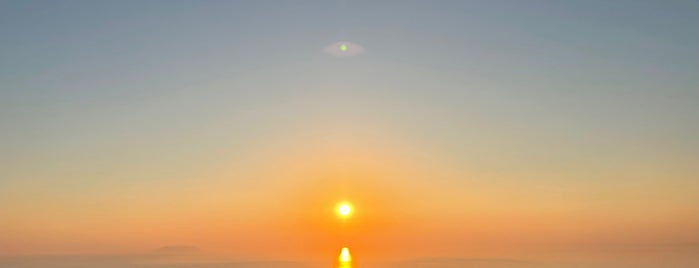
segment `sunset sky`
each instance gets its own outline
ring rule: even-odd
[[[520,267],[524,263],[546,267],[699,267],[699,5],[698,1],[658,1],[0,1],[0,267],[13,267],[10,260],[40,256],[131,256],[173,246],[197,251],[197,258],[312,263],[335,262],[341,248],[348,246],[356,263],[397,263],[423,259],[440,260],[443,265],[418,267],[471,267],[458,264],[474,260],[500,262],[491,267]],[[339,219],[335,209],[342,201],[352,203],[353,215]]]

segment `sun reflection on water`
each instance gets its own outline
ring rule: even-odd
[[[338,268],[351,268],[352,258],[348,248],[347,247],[343,247],[338,258]]]

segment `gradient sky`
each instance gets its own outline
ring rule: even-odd
[[[658,267],[699,264],[699,41],[699,3],[693,1],[95,1],[0,1],[0,255],[97,254],[138,252],[168,245],[195,245],[209,252],[234,258],[310,260],[334,259],[340,247],[349,245],[357,259],[396,260],[428,257],[521,259],[534,261]],[[342,40],[364,48],[358,56],[339,58],[326,53],[326,47]],[[351,223],[338,222],[331,209],[340,200],[352,200],[358,212]]]

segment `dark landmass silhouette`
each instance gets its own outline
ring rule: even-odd
[[[0,268],[108,268],[225,268],[257,268],[268,267],[291,268],[307,268],[307,265],[300,263],[285,261],[232,261],[210,262],[182,262],[178,260],[171,262],[160,259],[156,259],[158,263],[151,263],[155,259],[140,255],[87,255],[85,256],[33,256],[11,257],[0,257]]]
[[[227,260],[203,255],[198,247],[186,245],[174,245],[163,247],[144,253],[105,255],[47,255],[25,256],[0,256],[0,268],[118,268],[231,268],[257,268],[268,267],[291,268],[302,268],[309,267],[300,263],[285,261],[247,261]]]
[[[382,265],[386,268],[408,267],[413,268],[465,268],[540,268],[545,266],[541,264],[519,260],[505,259],[486,259],[472,258],[474,259],[466,258],[425,258],[421,259],[418,259]]]
[[[162,247],[157,249],[152,252],[153,254],[172,255],[190,255],[197,254],[201,253],[201,251],[198,247],[189,245],[174,245],[172,246],[168,246]]]

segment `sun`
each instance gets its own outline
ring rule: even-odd
[[[350,204],[346,202],[341,202],[343,203],[338,204],[337,208],[337,212],[338,216],[343,217],[341,218],[346,218],[350,216],[351,216],[353,210],[351,204]]]

